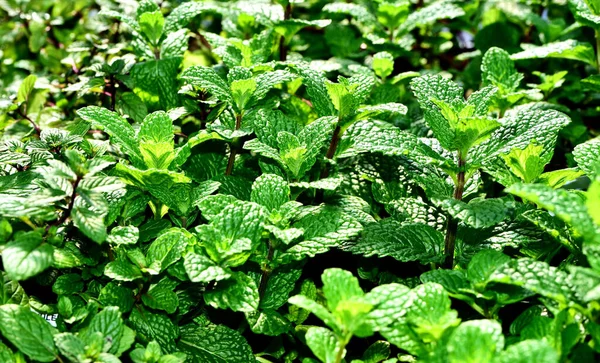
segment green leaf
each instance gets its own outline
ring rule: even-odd
[[[555,190],[548,186],[537,184],[515,184],[506,190],[507,192],[520,197],[524,199],[535,203],[540,207],[552,212],[557,217],[573,227],[579,234],[591,240],[598,233],[593,221],[588,213],[583,196],[577,193],[561,189]]]
[[[110,233],[107,237],[107,242],[113,245],[132,245],[137,243],[139,238],[139,229],[134,226],[117,226],[112,229]]]
[[[172,58],[183,57],[185,53],[188,49],[188,42],[190,35],[189,29],[181,29],[175,32],[169,33],[161,43],[160,57],[163,59]]]
[[[275,269],[270,275],[263,295],[262,295],[259,307],[262,309],[278,309],[287,302],[289,295],[295,288],[296,283],[300,276],[302,271],[301,269],[294,268],[289,265]]]
[[[252,97],[257,88],[257,81],[251,78],[250,79],[234,80],[230,86],[231,90],[231,94],[235,105],[239,113],[243,112],[246,106]]]
[[[588,175],[592,175],[596,173],[596,169],[600,164],[600,137],[599,137],[580,144],[575,147],[573,151],[573,156],[579,167]]]
[[[338,268],[325,269],[321,277],[323,282],[323,293],[327,301],[327,305],[330,311],[335,311],[339,303],[348,300],[350,300],[354,297],[360,297],[364,295],[364,293],[359,285],[358,279],[349,272]]]
[[[553,363],[557,363],[560,361],[559,356],[555,349],[545,340],[525,340],[511,345],[496,358],[499,363],[528,363],[534,361]]]
[[[84,341],[89,340],[89,337],[96,333],[101,333],[105,339],[112,343],[108,352],[115,354],[119,352],[119,345],[124,333],[125,329],[121,315],[121,313],[117,307],[112,306],[105,308],[99,313],[94,316],[87,327],[80,333]]]
[[[276,70],[271,72],[267,72],[260,74],[255,77],[256,85],[256,89],[252,97],[251,104],[253,105],[264,98],[270,90],[279,84],[287,82],[297,78],[297,76],[289,72],[281,70]]]
[[[308,311],[316,316],[323,321],[323,322],[334,330],[339,329],[338,323],[332,313],[327,310],[327,308],[308,297],[303,295],[296,295],[291,297],[288,301],[290,304],[295,305],[299,307]]]
[[[473,362],[473,363],[494,361],[497,355],[503,350],[504,344],[504,338],[501,325],[497,321],[487,320],[472,320],[459,325],[452,333],[447,344],[449,362]]]
[[[390,343],[382,340],[379,340],[370,345],[364,353],[361,360],[365,363],[377,363],[386,360],[389,356],[391,352],[390,347]]]
[[[80,195],[76,197],[71,214],[71,217],[75,226],[89,238],[97,243],[101,243],[105,241],[108,235],[107,234],[104,218],[107,212],[103,195],[97,194],[92,194],[94,204],[89,203]]]
[[[134,85],[133,90],[136,95],[145,103],[149,111],[162,110],[168,110],[178,106],[178,97],[177,93],[178,89],[177,75],[182,59],[180,56],[166,59],[151,60],[135,64],[131,70],[130,75]]]
[[[487,228],[495,225],[508,217],[511,209],[503,199],[487,199],[475,198],[467,203],[454,199],[447,199],[436,203],[440,207],[447,212],[453,218],[458,220],[471,227],[479,229]]]
[[[396,283],[392,283],[375,287],[365,295],[365,300],[374,306],[366,317],[365,322],[373,327],[374,330],[382,330],[403,320],[408,312],[408,307],[412,302],[411,290],[406,286]]]
[[[450,124],[440,109],[433,100],[440,101],[449,105],[461,105],[464,103],[463,98],[463,89],[455,83],[450,80],[439,75],[427,75],[411,79],[411,86],[413,93],[419,102],[422,111],[426,122],[442,146],[448,150],[453,150],[454,144],[454,135]]]
[[[469,163],[487,166],[488,170],[493,171],[493,165],[490,161],[499,157],[499,155],[510,153],[514,148],[524,149],[535,140],[535,143],[543,148],[543,152],[540,155],[541,162],[545,164],[549,162],[552,157],[558,133],[560,129],[569,124],[570,120],[567,116],[559,112],[552,110],[529,110],[519,112],[503,118],[503,125],[493,133],[489,139],[480,144],[475,146],[470,152],[468,156]]]
[[[460,321],[457,317],[457,312],[450,309],[451,302],[446,292],[441,285],[433,283],[426,283],[417,287],[412,290],[414,301],[409,307],[407,318],[410,324],[414,325],[414,330],[426,341],[434,341],[440,338],[447,328],[457,325]]]
[[[132,281],[142,277],[142,274],[138,267],[132,264],[127,261],[119,260],[114,261],[110,262],[106,265],[104,272],[105,275],[113,279],[120,281]]]
[[[523,287],[533,292],[552,299],[561,304],[566,305],[574,299],[574,294],[571,282],[567,273],[549,265],[547,263],[526,258],[512,260],[501,266],[493,272],[489,279],[491,281]]]
[[[405,21],[401,25],[399,31],[400,34],[405,34],[418,27],[425,27],[433,24],[440,19],[451,19],[465,15],[465,13],[462,8],[449,1],[437,1],[431,3],[431,4],[409,14]]]
[[[568,0],[569,7],[575,18],[578,22],[586,26],[592,27],[593,29],[598,30],[600,27],[600,18],[599,14],[595,14],[589,6],[588,7],[589,2],[586,3],[586,0]]]
[[[199,254],[191,253],[184,256],[184,265],[188,276],[192,282],[205,282],[218,281],[230,278],[231,274],[228,270],[219,266],[209,258]]]
[[[527,183],[533,182],[535,180],[543,173],[545,165],[540,158],[543,148],[532,143],[530,144],[523,150],[515,148],[509,153],[502,156],[510,170],[523,181]]]
[[[54,335],[54,339],[55,343],[61,354],[69,359],[74,362],[79,362],[85,359],[86,352],[85,349],[86,347],[84,342],[78,337],[71,333],[62,333]]]
[[[326,79],[323,73],[312,69],[310,67],[303,65],[299,65],[295,70],[303,78],[303,83],[306,87],[306,91],[316,111],[319,116],[331,116],[336,115],[336,109],[329,96],[328,90],[326,86]],[[325,10],[329,5],[335,5],[333,4],[329,4],[322,9]]]
[[[140,28],[141,32],[145,35],[149,42],[155,47],[159,44],[160,39],[163,33],[164,21],[164,17],[160,11],[156,11],[152,12],[148,12],[144,13],[139,16],[138,21]]]
[[[482,62],[481,67],[483,84],[497,87],[501,94],[505,95],[518,89],[523,78],[522,74],[517,72],[513,61],[509,53],[502,49],[495,47],[493,47],[485,52]]]
[[[204,327],[192,325],[187,325],[181,329],[181,337],[177,347],[188,355],[188,361],[195,363],[251,363],[256,361],[251,348],[242,335],[236,331],[221,325]]]
[[[225,309],[228,308],[234,311],[249,312],[255,311],[258,307],[259,303],[259,296],[258,287],[255,281],[250,277],[243,273],[239,272],[233,275],[233,278],[219,283],[214,290],[208,291],[204,293],[204,299],[207,304],[217,308]]]
[[[290,199],[290,188],[287,182],[282,177],[272,174],[263,174],[254,181],[252,188],[251,201],[264,206],[269,211],[273,211],[277,210]]]
[[[117,109],[121,114],[130,118],[137,122],[142,122],[145,117],[147,116],[148,112],[146,104],[142,100],[139,96],[132,92],[126,92],[121,94],[117,102]]]
[[[31,311],[25,307],[10,304],[0,306],[0,331],[5,338],[18,348],[18,350],[33,360],[44,362],[51,362],[57,360],[58,354],[53,339],[55,329],[40,316]]]
[[[124,153],[130,157],[135,166],[143,166],[142,157],[139,151],[134,131],[127,121],[114,112],[112,112],[107,109],[95,106],[88,106],[77,111],[77,114],[84,120],[100,127],[111,137],[112,142],[120,146]]]
[[[153,309],[163,310],[172,315],[176,310],[179,304],[177,294],[173,291],[178,284],[168,278],[164,278],[156,284],[151,285],[147,293],[142,295],[142,300],[145,305]]]
[[[443,242],[443,235],[432,227],[422,224],[410,224],[404,225],[392,219],[385,219],[379,222],[370,224],[366,226],[360,239],[355,243],[348,243],[344,245],[344,248],[355,254],[360,254],[366,257],[374,256],[375,255],[381,257],[389,256],[399,261],[405,262],[410,261],[419,261],[423,263],[437,262],[442,258]]]
[[[113,282],[109,282],[108,284],[103,287],[99,294],[98,301],[105,306],[117,306],[121,312],[128,313],[132,308],[134,303],[134,299],[132,290],[126,287],[120,286]]]
[[[54,283],[52,287],[53,292],[58,295],[68,295],[76,293],[82,291],[84,285],[81,276],[77,274],[72,273],[59,276]]]
[[[137,137],[140,142],[168,143],[173,145],[173,130],[172,121],[166,112],[162,111],[157,111],[145,117],[142,123]]]
[[[540,58],[544,59],[551,58],[560,58],[581,61],[593,66],[596,66],[596,60],[594,50],[591,44],[571,39],[563,41],[559,41],[539,46],[528,44],[520,44],[524,51],[511,55],[511,59],[515,60],[532,59]]]
[[[44,242],[42,236],[37,232],[29,232],[15,235],[15,239],[7,244],[2,251],[2,256],[3,268],[11,279],[16,280],[25,280],[42,272],[52,265],[53,261],[53,252],[54,248],[49,244]]]
[[[217,99],[231,103],[233,102],[233,97],[226,81],[217,74],[214,69],[209,67],[193,66],[188,68],[181,74],[181,78],[188,83],[198,87],[204,89],[217,98]]]
[[[377,76],[384,79],[388,77],[393,71],[394,65],[394,58],[390,53],[386,52],[380,52],[373,55],[372,67],[374,71]]]
[[[155,339],[160,344],[162,351],[169,353],[175,351],[175,341],[179,336],[179,329],[165,314],[155,314],[148,311],[141,307],[133,309],[129,318],[129,322],[132,328],[136,331],[136,335],[140,341],[147,343]]]
[[[182,254],[192,240],[192,238],[187,231],[179,229],[172,229],[160,235],[150,246],[146,254],[146,259],[150,265],[154,265],[158,268],[159,272],[163,271],[182,257]]]
[[[343,242],[351,239],[358,235],[362,229],[361,224],[348,214],[344,213],[337,209],[329,207],[323,207],[314,213],[304,217],[292,225],[291,227],[304,230],[303,240],[290,247],[281,255],[276,259],[283,263],[295,260],[301,260],[308,256],[311,257],[317,254],[326,252],[331,248],[339,245]]]
[[[265,310],[245,313],[248,322],[253,333],[257,334],[261,334],[269,336],[279,336],[286,333],[292,329],[292,327],[289,321],[274,310],[269,309]]]
[[[494,250],[485,250],[476,254],[469,263],[467,270],[467,275],[472,284],[476,286],[479,285],[485,286],[492,274],[498,269],[510,261],[510,258],[502,253]]]
[[[17,104],[21,104],[28,101],[29,97],[34,89],[35,84],[37,80],[37,75],[31,74],[25,78],[21,83],[18,90],[17,97]]]
[[[325,84],[329,96],[335,108],[338,112],[339,120],[354,113],[358,106],[358,101],[354,95],[359,85],[351,83],[345,78],[339,76],[338,83],[335,83],[328,81]]]
[[[305,336],[306,340],[306,343],[314,354],[324,363],[336,363],[336,357],[340,349],[343,349],[334,333],[325,328],[319,327],[312,327],[307,331]],[[342,359],[345,354],[346,353],[342,353]]]

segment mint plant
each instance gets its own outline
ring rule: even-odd
[[[156,2],[91,1],[0,2],[0,352],[0,362],[270,363],[521,362],[594,362],[600,357],[600,140],[598,134],[598,3],[592,0],[475,2],[445,1],[216,1]]]

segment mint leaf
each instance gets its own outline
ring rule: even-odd
[[[419,261],[423,263],[435,262],[440,260],[443,242],[443,238],[442,234],[431,227],[421,224],[411,224],[403,225],[391,219],[386,219],[376,223],[367,225],[360,239],[354,243],[348,243],[343,247],[355,254],[359,254],[369,257],[374,255],[382,257],[389,256],[400,261]]]
[[[181,338],[178,344],[178,348],[182,351],[186,353],[191,361],[197,363],[203,362],[212,363],[247,363],[255,360],[250,347],[244,338],[236,331],[222,325],[209,327],[203,327],[191,325],[187,325],[181,329]]]
[[[26,308],[18,305],[9,304],[0,306],[0,331],[4,337],[18,348],[20,352],[35,360],[43,362],[49,362],[54,361],[59,357],[52,337],[55,331],[42,317],[30,311]]]
[[[9,277],[16,280],[25,280],[42,272],[52,265],[53,261],[53,252],[54,248],[49,244],[44,242],[41,235],[36,232],[28,232],[16,236],[16,239],[8,243],[2,251],[2,260],[4,268]]]

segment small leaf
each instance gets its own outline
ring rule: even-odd
[[[17,104],[21,104],[28,101],[30,95],[34,88],[35,84],[37,80],[37,76],[31,74],[24,79],[19,87],[17,95]]]
[[[152,45],[156,47],[158,45],[163,32],[164,22],[164,17],[160,11],[156,11],[152,12],[147,12],[142,14],[138,19],[139,24],[141,31],[146,37]]]

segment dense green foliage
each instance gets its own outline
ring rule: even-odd
[[[594,138],[600,130],[600,2],[596,0],[512,0],[240,1],[190,2],[141,0],[1,0],[0,17],[0,362],[268,363],[487,362],[591,362],[600,360],[600,138]]]

